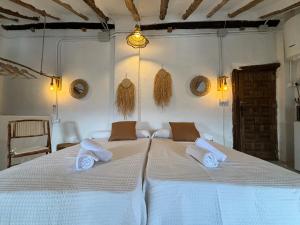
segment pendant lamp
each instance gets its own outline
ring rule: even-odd
[[[136,25],[134,31],[127,36],[126,40],[128,45],[134,48],[144,48],[148,45],[149,41],[146,37],[142,34],[141,29],[139,25]]]

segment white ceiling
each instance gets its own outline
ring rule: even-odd
[[[264,14],[287,6],[298,1],[296,0],[265,0],[255,7],[233,19],[249,19],[256,20],[260,16]],[[62,21],[79,21],[86,22],[57,4],[51,0],[22,0],[33,5],[40,9],[44,9],[49,13],[62,19]],[[124,0],[95,0],[97,6],[108,16],[113,20],[121,16],[131,16],[125,5]],[[135,3],[142,18],[143,23],[143,17],[157,17],[158,19],[160,8],[160,0],[134,0]],[[168,12],[166,19],[167,22],[174,21],[180,21],[182,15],[188,7],[194,0],[170,0]],[[211,19],[220,20],[228,19],[227,14],[236,10],[252,0],[231,0]],[[222,1],[220,0],[204,0],[197,10],[193,13],[189,20],[206,20],[206,14],[216,5]],[[61,0],[72,5],[75,10],[84,14],[90,18],[90,21],[97,21],[97,18],[94,12],[81,0]],[[0,0],[0,6],[16,11],[29,16],[37,16],[39,15],[14,3],[13,3],[8,0]],[[21,20],[20,23],[28,23],[33,22],[28,20]],[[4,20],[0,20],[3,23],[13,23]],[[53,21],[53,19],[48,18],[47,21]]]

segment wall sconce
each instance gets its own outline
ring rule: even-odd
[[[228,85],[227,81],[228,77],[226,76],[219,76],[217,79],[217,90],[220,91],[227,91],[228,89]]]
[[[58,91],[62,89],[62,77],[52,76],[51,79],[50,86],[50,90],[53,91],[57,90]]]
[[[228,89],[227,76],[219,76],[217,79],[217,90],[220,91],[221,94],[219,100],[219,106],[222,107],[227,107],[229,106],[228,93],[227,94]]]

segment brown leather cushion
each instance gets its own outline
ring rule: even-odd
[[[194,142],[196,139],[200,137],[200,135],[197,129],[196,128],[194,123],[178,122],[169,122],[170,126],[171,126],[173,139],[175,141],[179,141]]]
[[[123,122],[118,122],[112,123],[112,128],[111,135],[109,139],[109,141],[113,141],[128,140],[135,140],[137,139],[136,132],[136,121],[121,121]]]

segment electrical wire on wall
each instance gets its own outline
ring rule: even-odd
[[[138,121],[141,122],[141,89],[140,84],[141,86],[141,73],[140,75],[141,69],[141,50],[139,47],[138,51],[138,55],[139,53],[138,58]]]
[[[46,16],[44,16],[43,30],[42,41],[42,49],[41,58],[40,67],[40,71],[41,75],[43,73],[43,69],[44,55],[45,43],[46,27]]]
[[[46,16],[44,16],[43,26],[42,41],[42,49],[41,56],[40,69],[40,73],[43,74],[44,55],[45,53],[45,46],[46,28],[46,22],[47,24]],[[58,115],[58,91],[56,87],[55,89],[55,102],[53,106],[52,107],[52,111],[54,115],[55,113],[55,118],[52,118],[52,122],[54,123],[58,121],[59,120]],[[57,81],[55,80],[54,80],[55,83]],[[53,78],[52,81],[53,82]]]
[[[219,55],[219,76],[223,76],[224,72],[223,57],[223,41],[224,35],[225,37],[227,33],[224,26],[224,29],[217,32],[218,39]],[[223,143],[224,147],[226,145],[225,130],[225,107],[222,103],[221,105],[222,109],[222,135]],[[224,90],[221,90],[221,101],[224,102]],[[225,25],[226,27],[226,22]]]

